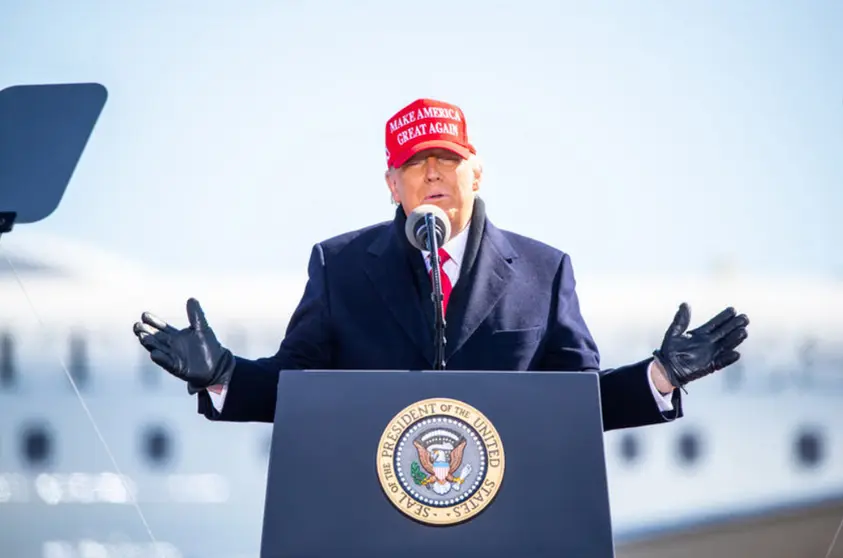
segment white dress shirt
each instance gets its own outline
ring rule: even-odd
[[[451,237],[441,248],[445,250],[450,256],[448,260],[442,266],[444,271],[454,287],[459,277],[460,270],[464,256],[467,242],[469,227],[467,227],[456,235]],[[422,253],[426,266],[428,272],[431,272],[430,251],[423,250]]]
[[[443,269],[454,287],[459,279],[460,269],[464,256],[470,227],[465,227],[462,231],[448,240],[442,247],[451,257],[442,265]],[[647,379],[652,393],[660,411],[664,412],[673,411],[672,394],[662,395],[655,386],[652,377],[653,362],[647,367]],[[224,385],[220,394],[210,391],[209,392],[213,405],[217,410],[221,411],[228,385]],[[430,251],[421,251],[428,273],[431,269],[430,258]]]

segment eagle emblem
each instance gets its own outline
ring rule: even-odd
[[[467,440],[459,433],[447,428],[436,428],[417,437],[412,441],[417,451],[418,461],[411,464],[411,472],[414,482],[418,485],[426,487],[439,495],[444,495],[453,490],[458,492],[472,470],[471,464],[466,464],[460,469]],[[459,475],[454,475],[459,469]]]
[[[385,495],[398,511],[419,522],[434,525],[454,525],[471,519],[492,502],[500,488],[505,468],[503,443],[496,429],[488,418],[468,403],[450,398],[429,398],[412,403],[395,414],[382,433],[378,446],[376,461],[378,478]]]

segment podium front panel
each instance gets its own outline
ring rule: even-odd
[[[261,557],[266,558],[322,558],[346,556],[420,558],[443,552],[462,558],[512,556],[537,558],[566,556],[611,558],[613,549],[597,375],[592,373],[345,371],[284,371],[280,377],[267,489]],[[492,427],[503,451],[498,455],[495,438],[483,420],[455,421],[430,405],[400,419],[401,413],[425,401],[452,400],[479,411]],[[453,448],[448,437],[459,438],[461,463],[445,481],[446,469],[437,469],[444,454],[437,447]],[[412,422],[436,420],[451,426],[412,439]],[[502,470],[494,470],[497,458],[506,463]],[[378,471],[393,462],[391,472]],[[464,486],[459,475],[467,472]]]

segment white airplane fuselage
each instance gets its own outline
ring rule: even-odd
[[[254,358],[274,353],[305,284],[302,279],[227,277],[110,277],[94,273],[84,278],[24,276],[2,278],[0,285],[0,339],[0,547],[12,555],[63,558],[119,555],[185,557],[256,556],[259,548],[271,424],[211,423],[196,413],[196,404],[182,383],[151,363],[130,329],[145,309],[184,328],[184,300],[197,296],[220,340],[240,355]],[[603,282],[579,278],[581,306],[608,368],[646,358],[658,344],[680,301],[691,303],[693,328],[728,304],[751,316],[750,334],[738,364],[689,385],[684,400],[685,417],[672,423],[605,434],[613,528],[619,542],[735,514],[757,512],[843,493],[843,287],[824,281],[663,281],[621,277]]]

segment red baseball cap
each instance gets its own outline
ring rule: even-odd
[[[385,131],[387,166],[394,168],[398,168],[414,155],[424,149],[441,148],[449,150],[465,159],[476,152],[474,146],[469,142],[464,115],[460,108],[451,104],[431,99],[418,99],[400,110],[387,121]]]

